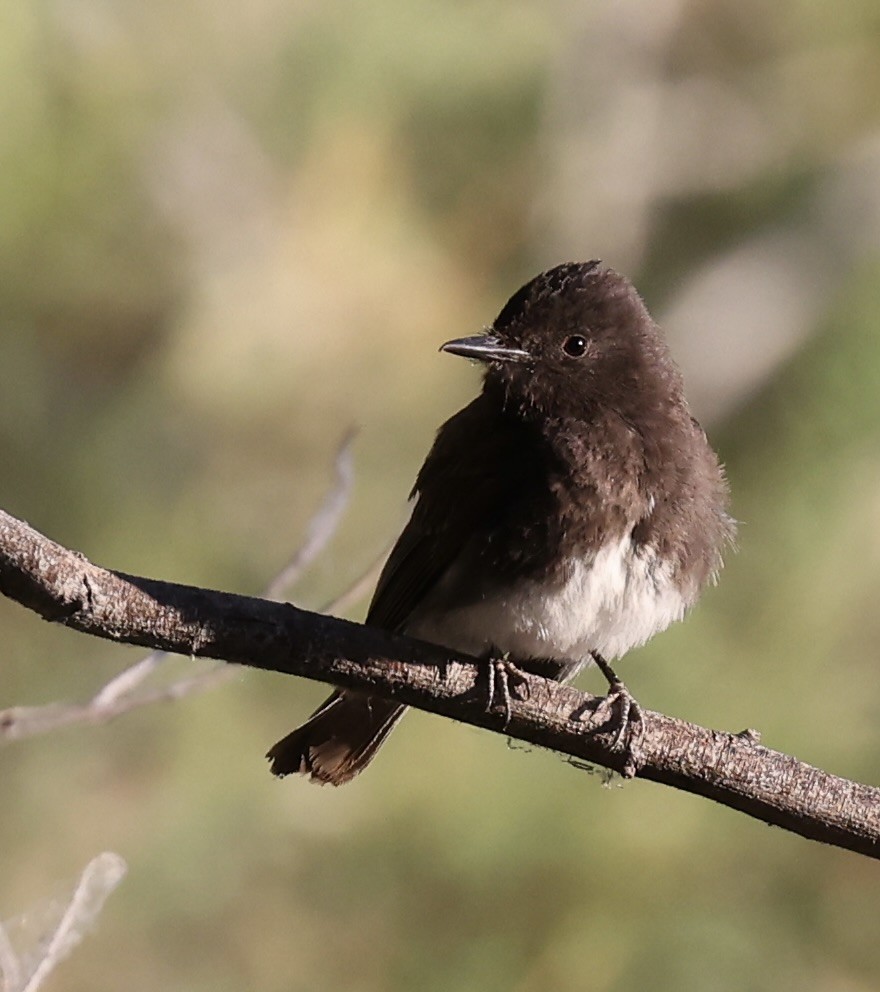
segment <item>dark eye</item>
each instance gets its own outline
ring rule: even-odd
[[[577,335],[572,335],[565,339],[562,346],[566,355],[573,358],[579,358],[583,356],[587,349],[587,341],[583,336]]]

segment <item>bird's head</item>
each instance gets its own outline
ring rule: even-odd
[[[446,342],[441,350],[485,363],[487,389],[502,387],[507,403],[548,416],[584,416],[597,406],[610,405],[624,414],[633,402],[643,406],[656,398],[678,396],[681,388],[680,377],[661,335],[632,284],[624,277],[596,261],[562,264],[532,279],[512,296],[489,329],[481,334]]]

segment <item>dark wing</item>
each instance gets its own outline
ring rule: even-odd
[[[389,630],[400,630],[415,610],[468,545],[487,539],[499,525],[518,492],[517,447],[520,441],[515,424],[505,417],[498,405],[482,394],[442,426],[418,476],[412,495],[417,498],[410,520],[399,537],[382,572],[365,622]]]

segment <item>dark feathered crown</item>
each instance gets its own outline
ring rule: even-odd
[[[499,332],[517,322],[528,312],[530,308],[540,301],[560,294],[571,284],[582,285],[595,273],[600,264],[600,260],[592,260],[587,262],[570,262],[559,265],[540,274],[527,283],[509,299],[494,322],[493,328]]]

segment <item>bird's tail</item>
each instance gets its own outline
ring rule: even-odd
[[[378,698],[337,689],[308,720],[277,743],[267,753],[273,774],[280,776],[295,773],[309,775],[312,781],[339,786],[351,780],[367,766],[405,711],[405,706]]]

